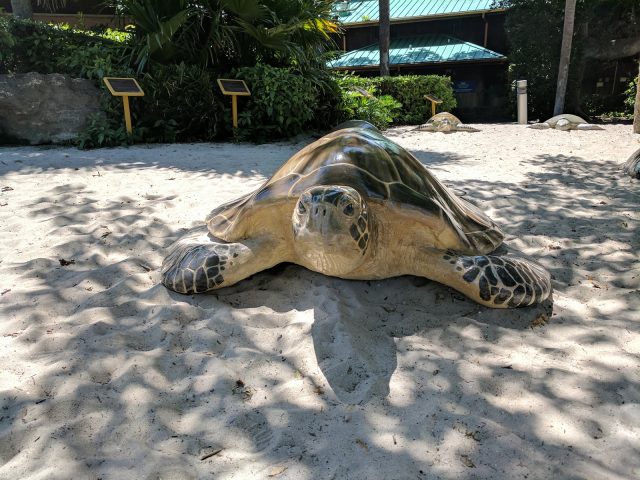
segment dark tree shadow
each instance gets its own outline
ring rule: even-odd
[[[577,157],[540,156],[528,161],[543,168],[543,173],[528,173],[524,182],[451,181],[449,185],[483,208],[491,207],[508,234],[505,251],[526,250],[554,274],[555,303],[519,310],[491,310],[473,303],[447,287],[414,276],[362,283],[329,278],[292,265],[281,265],[213,295],[180,296],[159,285],[159,267],[166,247],[182,233],[178,225],[165,225],[153,216],[159,205],[176,201],[171,194],[138,202],[116,195],[106,202],[85,187],[71,183],[51,189],[49,196],[34,199],[32,221],[50,224],[49,240],[61,258],[37,257],[26,261],[2,258],[0,276],[14,282],[0,300],[5,367],[0,398],[0,476],[63,478],[151,478],[266,477],[274,466],[288,467],[278,478],[631,478],[640,471],[640,445],[634,440],[640,403],[637,342],[640,281],[639,240],[637,210],[639,195],[619,175],[618,166],[607,162],[588,163]],[[178,159],[164,159],[153,165],[130,165],[121,157],[104,168],[181,169]],[[416,153],[426,165],[445,168],[456,154]],[[35,164],[8,170],[32,175]],[[217,164],[210,167],[236,175],[236,168]],[[204,163],[197,174],[210,175]],[[584,306],[590,294],[600,299]],[[49,168],[63,168],[57,158]],[[62,267],[60,258],[76,262]]]

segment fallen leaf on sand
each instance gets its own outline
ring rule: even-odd
[[[471,459],[466,455],[461,455],[460,458],[462,464],[469,468],[475,468],[475,465]]]
[[[268,475],[270,477],[274,477],[279,475],[283,473],[289,467],[281,465],[280,465],[278,466],[272,467]]]
[[[360,439],[356,439],[356,444],[365,450],[369,450],[367,443]]]
[[[540,313],[531,323],[531,328],[535,327],[540,326],[540,327],[546,325],[549,319],[548,315],[545,313]]]

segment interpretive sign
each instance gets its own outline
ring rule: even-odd
[[[439,104],[443,103],[443,100],[440,99],[431,95],[427,94],[428,95],[424,95],[424,99],[431,102],[432,115],[433,117],[436,113],[436,105]]]
[[[251,94],[246,84],[243,80],[233,79],[216,79],[220,89],[224,95],[230,95],[232,98],[232,109],[233,127],[238,128],[237,97],[240,96],[250,96]]]
[[[144,93],[140,86],[134,78],[126,78],[104,77],[103,79],[107,87],[114,96],[144,96]]]
[[[232,95],[251,96],[250,92],[246,84],[243,80],[233,79],[217,79],[218,84],[223,94],[228,95]]]
[[[137,81],[133,78],[103,77],[103,80],[109,90],[113,96],[121,96],[123,100],[123,104],[126,129],[129,134],[132,134],[132,130],[129,100],[129,96],[144,96],[144,93]]]

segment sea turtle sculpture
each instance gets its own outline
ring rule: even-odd
[[[640,179],[640,150],[638,150],[632,154],[626,162],[623,168],[625,173],[630,176],[634,178]]]
[[[459,131],[476,132],[480,131],[478,129],[465,125],[454,115],[448,112],[440,112],[431,117],[426,123],[415,128],[414,130],[422,131],[441,132],[446,132],[444,133]]]
[[[338,125],[331,130],[331,132],[349,128],[358,128],[374,130],[374,131],[379,132],[378,128],[374,125],[369,122],[362,120],[350,120],[343,122]]]
[[[206,225],[191,231],[171,247],[162,267],[163,282],[168,288],[183,294],[199,293],[232,285],[252,275],[282,262],[293,262],[316,272],[347,279],[380,279],[408,274],[426,277],[450,286],[483,305],[500,308],[527,306],[545,300],[551,292],[550,276],[542,267],[521,257],[484,255],[494,250],[502,242],[503,234],[493,221],[473,205],[456,196],[442,184],[411,154],[375,130],[366,128],[347,128],[330,133],[304,148],[284,163],[270,179],[254,192],[214,209],[206,219]]]
[[[585,120],[578,116],[570,114],[562,114],[553,117],[545,121],[545,122],[529,125],[528,128],[539,129],[546,129],[553,128],[557,130],[567,131],[570,130],[603,130],[599,126],[587,123]]]

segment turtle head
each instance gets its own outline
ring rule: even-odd
[[[449,132],[453,130],[454,129],[454,125],[452,121],[447,118],[445,118],[434,122],[436,130],[440,132]]]
[[[294,209],[292,219],[294,239],[294,247],[299,255],[305,258],[313,269],[329,275],[343,275],[352,271],[362,264],[370,242],[369,214],[366,202],[355,189],[345,186],[315,186],[304,191],[299,197]]]

